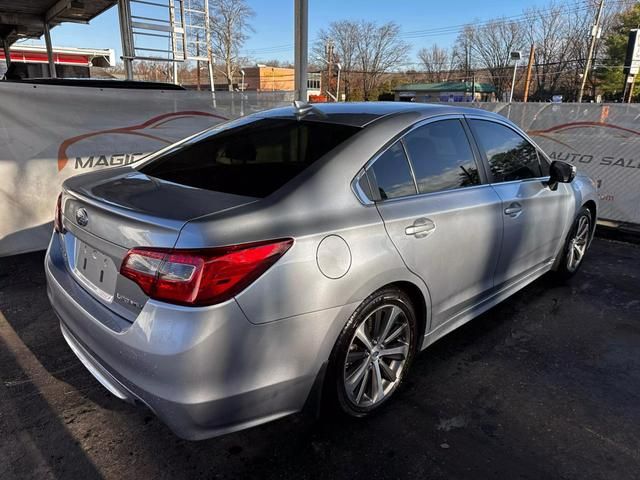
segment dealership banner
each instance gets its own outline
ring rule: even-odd
[[[46,248],[51,232],[55,203],[63,181],[68,177],[98,169],[129,164],[139,160],[149,153],[227,119],[290,103],[293,99],[292,92],[247,93],[180,91],[144,90],[37,85],[0,82],[0,256],[4,256]]]
[[[37,85],[0,82],[0,257],[45,248],[49,240],[55,201],[63,181],[72,175],[136,162],[151,152],[222,121],[269,108],[289,104],[293,99],[293,92],[217,92],[214,96],[209,92],[118,89]],[[507,116],[529,133],[552,158],[571,162],[597,180],[601,202],[600,218],[640,225],[640,105],[608,104],[518,104],[488,103],[475,105]]]
[[[640,224],[640,104],[515,103],[511,105],[503,103],[482,103],[474,106],[493,111],[511,119],[530,135],[549,156],[553,160],[561,160],[575,164],[579,171],[584,171],[596,181],[600,200],[599,218],[615,222]]]

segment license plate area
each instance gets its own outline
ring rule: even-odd
[[[77,277],[85,287],[107,302],[112,302],[116,286],[118,271],[112,259],[95,248],[77,239],[75,244],[75,261],[73,266],[73,270]]]

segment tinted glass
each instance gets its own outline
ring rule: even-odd
[[[471,120],[470,122],[475,136],[486,154],[493,177],[493,181],[498,182],[519,180],[540,177],[541,173],[535,148],[529,142],[514,131],[507,127],[493,122],[478,120]]]
[[[368,199],[373,200],[374,198],[371,191],[368,176],[365,174],[359,178],[358,182],[358,186],[360,189]]]
[[[215,191],[255,197],[265,197],[285,184],[327,153],[358,132],[360,128],[339,124],[283,119],[258,119],[248,122],[241,122],[236,126],[213,132],[209,135],[169,151],[139,168],[143,173],[172,182]]]
[[[404,138],[405,145],[413,167],[420,194],[459,188],[481,183],[472,151],[463,127],[459,120],[453,119],[428,124],[418,128],[407,134]]]
[[[415,186],[408,162],[402,146],[398,141],[376,160],[374,164],[368,169],[368,173],[371,177],[372,183],[377,186],[380,198],[382,200],[401,197],[416,194]]]

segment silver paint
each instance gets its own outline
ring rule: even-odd
[[[124,396],[144,402],[180,436],[192,439],[204,438],[256,425],[301,410],[349,317],[368,295],[392,283],[417,290],[425,307],[419,344],[422,349],[517,291],[553,267],[578,209],[588,201],[598,204],[595,188],[589,179],[579,176],[570,184],[561,184],[555,193],[547,187],[545,178],[499,184],[489,184],[374,203],[356,185],[365,165],[419,122],[472,116],[507,124],[524,135],[516,126],[494,114],[460,107],[386,103],[348,104],[322,104],[323,117],[310,119],[364,126],[363,130],[267,198],[256,199],[189,188],[147,177],[131,166],[74,177],[64,183],[63,205],[65,234],[53,233],[45,262],[49,296],[72,348],[100,381]],[[233,299],[214,306],[193,308],[177,306],[148,299],[136,284],[116,273],[128,249],[137,246],[188,248],[211,247],[284,237],[295,238],[292,248],[263,275]],[[106,257],[117,279],[104,298],[87,286],[75,272],[79,245],[87,244]],[[292,107],[247,116],[238,123],[262,116],[296,118]],[[91,220],[84,228],[74,221],[77,208],[85,208]],[[228,123],[184,141],[194,142],[228,128]]]

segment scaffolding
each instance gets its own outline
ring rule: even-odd
[[[213,59],[211,48],[210,22],[208,0],[118,0],[124,62],[127,79],[132,81],[133,75],[132,61],[137,60],[168,62],[172,64],[172,78],[174,83],[179,83],[178,74],[178,64],[188,61],[205,62],[208,66],[209,81],[211,90],[215,89],[213,75]]]
[[[211,48],[211,34],[209,0],[0,0],[0,46],[4,51],[8,66],[10,62],[9,46],[20,38],[44,38],[48,55],[50,76],[55,78],[56,72],[51,42],[50,29],[65,22],[86,23],[117,3],[124,65],[127,80],[133,80],[132,61],[141,60],[168,62],[173,64],[173,82],[178,82],[178,64],[188,61],[206,62],[211,90],[214,91],[214,60]],[[295,70],[296,98],[306,100],[307,53],[308,45],[308,0],[294,0],[295,24]]]

